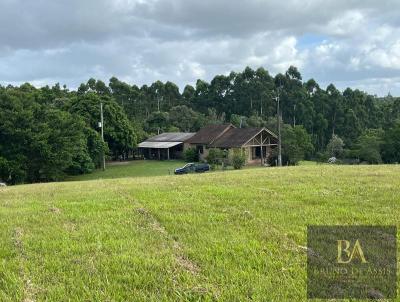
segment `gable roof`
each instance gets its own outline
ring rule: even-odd
[[[212,143],[227,131],[236,128],[231,124],[223,124],[219,125],[209,125],[201,129],[193,136],[189,139],[187,141],[188,143],[195,144],[204,144],[208,145]]]
[[[191,133],[173,132],[167,132],[155,136],[148,139],[144,142],[184,142],[195,135],[197,133]]]
[[[253,138],[263,131],[267,132],[271,137],[276,138],[276,135],[269,130],[265,128],[232,128],[227,131],[210,145],[210,147],[223,148],[230,148],[241,147]]]

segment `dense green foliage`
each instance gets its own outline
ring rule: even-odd
[[[297,125],[293,127],[289,125],[284,125],[282,132],[282,159],[283,163],[296,164],[301,160],[308,157],[309,158],[313,150],[313,146],[311,142],[311,137],[306,131],[303,126]],[[270,159],[273,161],[275,160],[277,152],[275,148],[274,156]]]
[[[206,158],[208,164],[209,163],[213,169],[214,168],[218,165],[223,163],[222,162],[222,161],[225,156],[224,157],[225,153],[223,150],[216,148],[210,148],[208,154]]]
[[[344,143],[342,139],[336,135],[333,135],[329,142],[328,143],[326,149],[327,155],[331,157],[341,157],[344,151],[343,152]]]
[[[103,103],[104,119],[104,138],[107,143],[113,158],[117,158],[118,156],[125,155],[136,145],[136,137],[131,123],[126,116],[122,108],[109,96],[98,95],[93,92],[89,92],[85,94],[72,97],[66,105],[66,109],[70,112],[83,117],[88,127],[94,129],[98,129],[100,101]]]
[[[129,121],[121,107],[109,96],[104,96],[94,92],[70,92],[57,86],[50,89],[48,87],[37,89],[27,83],[19,87],[0,87],[0,179],[10,183],[56,181],[64,178],[66,174],[81,174],[90,172],[99,165],[102,153],[110,151],[110,155],[115,157],[125,154],[135,146],[135,136]],[[104,105],[105,133],[106,145],[102,142],[99,132],[98,123],[100,119],[100,100]]]
[[[238,149],[234,149],[232,152],[230,161],[234,169],[242,169],[246,162],[246,153],[242,151],[244,150]]]
[[[70,91],[57,85],[38,89],[28,84],[17,87],[0,87],[0,178],[10,183],[57,180],[68,174],[89,172],[98,165],[102,152],[106,150],[111,158],[124,158],[133,152],[137,142],[155,134],[167,131],[193,132],[208,124],[231,123],[238,127],[267,127],[276,132],[276,97],[279,96],[282,118],[283,156],[284,163],[295,164],[303,158],[325,158],[332,151],[328,145],[333,136],[343,141],[343,151],[339,156],[349,156],[371,163],[389,163],[400,162],[399,143],[400,98],[391,97],[379,98],[348,88],[342,93],[331,84],[324,90],[312,79],[304,81],[299,71],[294,67],[290,67],[287,72],[273,77],[263,68],[255,70],[247,68],[242,72],[232,72],[228,75],[218,75],[209,83],[199,79],[195,86],[187,85],[181,93],[175,83],[158,81],[149,86],[145,85],[141,87],[124,83],[113,76],[108,85],[92,78],[86,84],[81,84],[77,91]],[[100,102],[104,103],[105,132],[106,146],[100,140],[98,127]]]
[[[358,138],[351,151],[351,157],[357,158],[362,162],[366,162],[376,164],[378,164],[382,162],[381,154],[384,134],[383,130],[370,129],[367,130]]]
[[[184,155],[184,160],[189,163],[192,162],[198,162],[199,160],[199,155],[196,149],[197,148],[187,148],[184,152],[183,157]]]
[[[400,121],[396,121],[398,122],[390,128],[385,132],[383,145],[382,150],[382,155],[385,162],[390,163],[399,163],[400,161]]]
[[[389,97],[381,98],[369,95],[359,90],[347,89],[342,93],[332,84],[325,89],[321,88],[314,79],[303,81],[301,74],[295,67],[290,67],[285,74],[279,74],[273,77],[263,68],[254,70],[248,67],[242,72],[232,72],[228,75],[218,75],[209,83],[199,79],[195,86],[187,85],[181,94],[174,83],[168,82],[164,84],[158,81],[150,86],[130,86],[114,78],[110,80],[111,93],[123,107],[131,120],[143,121],[144,129],[149,135],[174,128],[183,131],[195,131],[207,124],[231,123],[238,127],[260,127],[265,126],[276,132],[276,98],[279,94],[283,124],[282,136],[287,136],[287,141],[283,140],[284,163],[294,164],[305,157],[317,157],[326,158],[330,152],[326,147],[334,135],[343,141],[343,151],[339,156],[349,155],[359,157],[358,152],[344,152],[360,148],[364,149],[370,145],[360,142],[361,136],[370,131],[383,134],[385,142],[380,144],[379,155],[369,156],[361,154],[360,160],[375,163],[380,156],[383,162],[399,162],[400,158],[396,151],[395,133],[396,121],[400,119],[400,98]],[[295,140],[294,135],[301,135],[305,140]],[[300,125],[303,130],[295,128]]]

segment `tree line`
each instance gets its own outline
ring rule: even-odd
[[[341,92],[332,84],[323,90],[314,79],[304,81],[296,67],[291,66],[285,73],[272,76],[264,68],[252,69],[248,67],[241,72],[232,72],[228,75],[216,75],[210,83],[199,79],[194,86],[186,85],[181,93],[176,83],[157,81],[151,85],[135,86],[112,77],[108,84],[91,78],[87,83],[82,83],[76,91],[58,85],[36,88],[29,84],[18,86],[0,86],[0,179],[12,183],[62,180],[66,175],[88,173],[99,166],[102,153],[113,159],[129,157],[135,149],[137,143],[152,135],[167,131],[195,131],[208,124],[231,123],[238,127],[266,127],[276,132],[277,120],[277,97],[279,97],[281,109],[284,163],[294,164],[303,158],[325,159],[330,156],[372,163],[389,163],[400,162],[400,99],[390,96],[379,98],[358,90],[347,89]],[[99,123],[101,101],[104,107],[104,127],[105,143],[101,141]]]

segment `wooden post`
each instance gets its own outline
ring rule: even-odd
[[[104,103],[100,102],[100,107],[101,129],[101,135],[102,141],[104,144],[104,125],[103,108],[103,104]],[[105,165],[105,153],[103,149],[102,156],[102,169],[104,172],[106,168]]]
[[[281,121],[280,104],[279,91],[278,89],[277,104],[277,112],[278,130],[278,166],[282,166],[282,158],[281,141]]]
[[[167,148],[167,159],[170,160],[170,155],[169,148]]]
[[[158,150],[158,160],[161,160],[160,151],[159,147],[157,150]]]
[[[261,156],[261,166],[263,166],[263,161],[264,163],[263,156],[264,158],[263,153],[263,140],[262,131],[261,133],[260,147],[261,151],[260,149],[261,153],[260,152]]]

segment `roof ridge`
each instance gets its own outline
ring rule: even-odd
[[[218,138],[214,140],[210,146],[213,147],[233,147],[231,148],[237,147],[241,147],[245,145],[252,139],[259,134],[264,131],[269,135],[275,138],[273,134],[267,128],[263,127],[250,127],[248,128],[231,128]]]
[[[228,130],[236,127],[230,123],[227,124],[211,124],[204,127],[199,130],[193,137],[188,140],[188,143],[205,145],[209,145],[224,133]]]
[[[221,137],[228,131],[231,129],[238,129],[231,123],[227,124],[220,124],[222,125],[226,125],[225,129],[222,132],[209,142],[209,145],[213,144],[214,142],[215,141]]]

